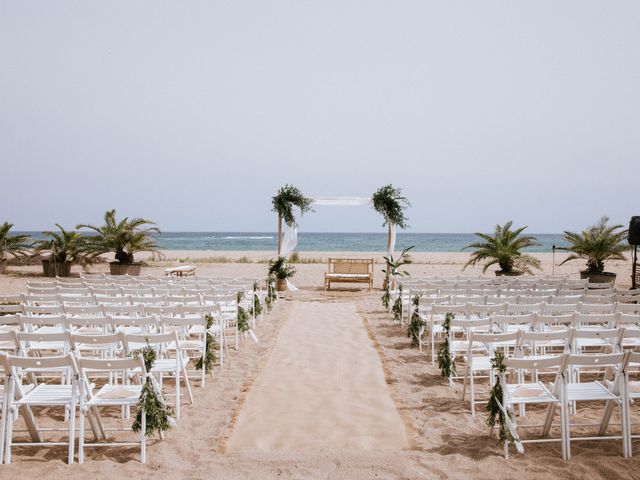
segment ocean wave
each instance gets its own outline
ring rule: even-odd
[[[220,238],[225,239],[239,239],[254,240],[273,239],[276,237],[270,236],[226,236]]]

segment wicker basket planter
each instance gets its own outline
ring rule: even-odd
[[[110,271],[111,275],[122,275],[139,276],[141,271],[142,262],[125,263],[117,262],[110,262]]]
[[[616,274],[611,272],[604,272],[599,274],[597,273],[589,273],[585,271],[580,272],[581,279],[588,279],[590,283],[609,283],[614,284],[616,279]]]
[[[276,282],[276,287],[277,291],[287,291],[288,289],[287,284],[287,280],[285,279],[280,279],[278,278]]]
[[[524,275],[524,272],[520,271],[505,272],[500,270],[499,270],[495,272],[496,277],[497,276],[520,276]]]
[[[71,262],[53,262],[47,259],[42,260],[43,275],[47,277],[66,277],[70,275],[71,271]]]

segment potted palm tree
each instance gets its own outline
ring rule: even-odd
[[[274,260],[270,260],[269,265],[268,276],[274,275],[276,278],[276,285],[277,291],[287,291],[287,279],[292,277],[295,275],[296,271],[295,267],[287,262],[286,257],[281,256]]]
[[[464,268],[484,262],[482,270],[484,274],[490,266],[497,264],[501,269],[496,272],[496,276],[515,276],[527,273],[532,274],[532,268],[540,269],[540,261],[533,256],[522,253],[521,249],[540,245],[533,236],[521,235],[527,226],[512,230],[512,220],[502,225],[496,225],[495,229],[493,234],[475,233],[484,241],[473,243],[462,249],[475,249]]]
[[[614,283],[617,275],[612,272],[605,272],[605,262],[611,260],[626,260],[624,253],[632,248],[624,242],[627,232],[622,225],[608,225],[609,220],[608,216],[603,216],[598,223],[579,233],[575,232],[565,231],[562,238],[569,243],[569,247],[559,247],[560,250],[572,252],[560,265],[572,260],[579,259],[586,260],[586,269],[580,272],[581,278],[588,279],[592,283]]]
[[[42,233],[47,239],[39,240],[34,243],[34,256],[44,254],[48,257],[42,259],[43,274],[48,277],[54,277],[56,276],[65,277],[70,275],[72,264],[76,263],[81,264],[90,264],[92,256],[87,247],[88,237],[76,231],[67,231],[60,224],[55,225],[61,232],[46,231]]]
[[[94,255],[98,255],[111,252],[115,253],[115,261],[110,262],[110,271],[112,275],[123,275],[127,274],[136,276],[140,274],[142,262],[134,262],[134,254],[138,252],[157,252],[157,244],[153,234],[159,232],[158,227],[148,225],[156,225],[152,221],[141,218],[130,219],[126,217],[118,222],[116,218],[116,209],[104,212],[104,225],[98,226],[85,224],[79,225],[75,228],[87,228],[95,232],[89,238],[87,247],[89,252]]]
[[[30,254],[31,243],[29,242],[30,238],[28,235],[9,235],[9,232],[14,225],[4,221],[4,224],[0,225],[0,274],[4,273],[9,257],[23,257]]]

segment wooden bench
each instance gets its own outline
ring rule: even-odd
[[[328,270],[325,274],[324,283],[324,287],[325,291],[331,289],[331,283],[367,283],[370,292],[373,285],[373,271],[374,259],[356,259],[334,258],[329,258]]]
[[[170,268],[165,269],[165,276],[175,276],[180,277],[195,276],[196,272],[196,267],[194,266],[186,265],[182,266]]]

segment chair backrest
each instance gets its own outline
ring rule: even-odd
[[[25,297],[25,304],[28,306],[60,306],[60,297],[56,294],[45,295],[27,294]]]
[[[128,316],[126,317],[138,316],[140,317],[144,315],[144,310],[142,305],[104,305],[104,310],[105,314],[113,317],[120,316]]]
[[[548,329],[556,329],[559,327],[568,328],[575,324],[575,314],[553,315],[546,315],[536,314],[534,322],[534,328],[540,331],[544,331]]]
[[[513,356],[506,358],[504,362],[506,367],[509,368],[523,370],[537,370],[557,368],[564,370],[568,360],[568,354],[562,354],[557,356],[551,356],[528,358],[518,358]]]
[[[123,351],[125,347],[125,335],[121,332],[115,332],[117,333],[93,335],[75,334],[70,334],[70,344],[73,351],[78,352],[84,349],[93,347],[112,346],[117,351]]]
[[[5,350],[9,350],[16,353],[18,352],[20,344],[19,343],[16,332],[13,330],[8,330],[6,331],[0,331],[0,349]]]
[[[636,314],[640,314],[640,303],[621,303],[615,303],[615,312],[617,313]]]
[[[87,316],[78,315],[70,316],[67,314],[65,324],[66,329],[73,333],[79,330],[86,334],[89,331],[96,334],[110,332],[113,328],[113,323],[111,317],[107,316],[101,316],[85,315]]]
[[[548,315],[572,314],[578,311],[579,304],[567,303],[569,304],[546,304],[543,310],[542,314]]]
[[[145,315],[157,315],[168,316],[172,315],[174,316],[178,316],[182,315],[183,309],[183,305],[144,305],[144,311]]]
[[[221,304],[214,304],[212,305],[184,305],[182,308],[182,312],[183,316],[196,315],[203,315],[210,314],[214,316],[218,316],[221,315]]]
[[[96,296],[98,303],[107,306],[128,306],[132,304],[130,296]]]
[[[601,313],[603,314],[614,313],[615,309],[615,304],[593,304],[581,303],[579,306],[579,313],[588,314],[596,314]]]
[[[540,313],[543,311],[545,303],[535,303],[533,304],[507,304],[505,311],[506,314],[521,315],[523,314]]]
[[[64,311],[67,316],[89,316],[89,315],[98,317],[105,316],[103,306],[99,305],[64,305]]]
[[[27,370],[32,372],[45,371],[56,368],[66,367],[70,369],[75,378],[78,373],[77,365],[72,354],[66,354],[61,356],[39,357],[29,357],[0,354],[0,359],[4,365],[5,372],[11,372],[16,368]]]
[[[79,367],[82,373],[83,377],[87,378],[87,373],[104,372],[133,371],[131,370],[140,369],[142,377],[147,374],[147,373],[142,356],[134,356],[129,358],[107,359],[97,359],[81,357],[78,361]]]
[[[572,354],[568,356],[567,366],[588,367],[588,366],[595,367],[613,367],[621,370],[625,368],[629,358],[629,353],[612,353],[608,354],[580,355]]]
[[[432,308],[432,315],[443,315],[447,313],[452,313],[455,315],[467,315],[468,304],[462,304],[440,305],[434,304]]]
[[[507,332],[515,330],[531,330],[534,324],[535,314],[526,314],[522,315],[495,315],[492,317],[493,321],[502,331]]]
[[[521,334],[519,347],[528,346],[535,347],[536,344],[547,344],[551,342],[559,341],[564,342],[565,346],[568,347],[573,337],[574,329],[567,329],[548,331],[522,331]]]
[[[514,332],[506,333],[484,333],[470,332],[468,336],[469,340],[470,350],[474,342],[479,342],[488,346],[490,351],[491,351],[497,346],[504,344],[510,345],[517,341],[520,335],[519,330]]]
[[[600,326],[604,328],[607,328],[615,326],[617,318],[617,314],[611,313],[600,314],[596,314],[576,313],[574,319],[574,327],[581,328],[589,326]]]
[[[619,313],[617,316],[616,326],[620,327],[629,328],[627,327],[636,328],[640,328],[640,314],[633,314]],[[2,320],[0,317],[0,323]]]
[[[38,350],[59,350],[59,344],[62,344],[62,349],[64,353],[68,352],[70,345],[69,332],[62,331],[64,332],[46,332],[42,333],[36,332],[16,332],[17,341],[23,353],[27,351],[28,348],[31,348],[31,344],[38,344]]]

